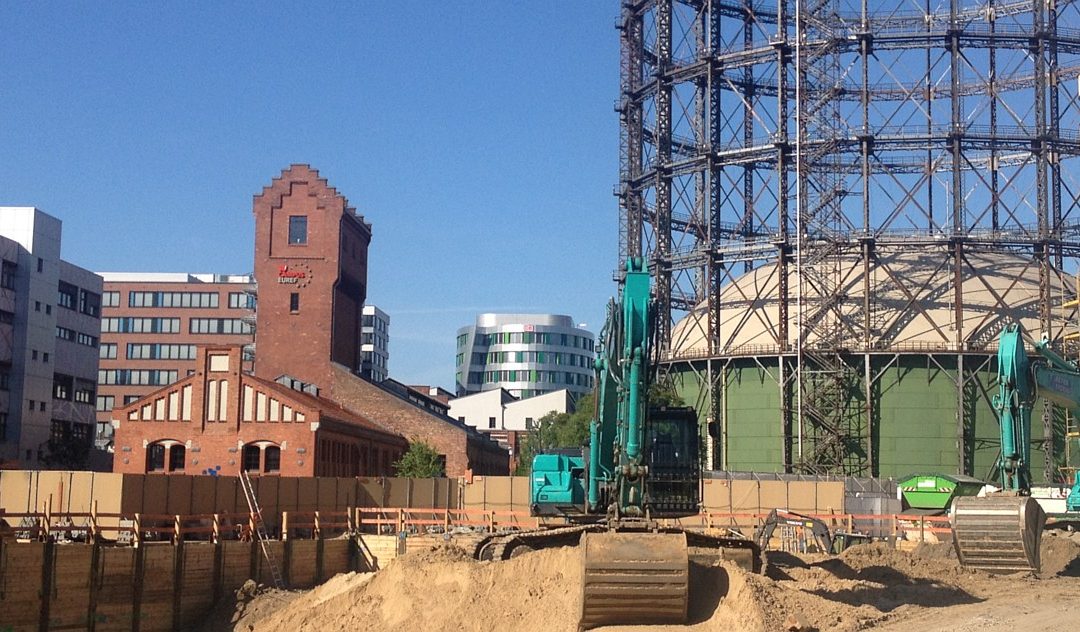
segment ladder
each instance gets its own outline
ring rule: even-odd
[[[241,469],[240,480],[254,525],[254,535],[257,539],[272,575],[275,587],[279,589],[285,588],[283,579],[279,570],[273,553],[268,544],[269,538],[265,528],[260,509],[254,491],[251,480],[246,470]]]

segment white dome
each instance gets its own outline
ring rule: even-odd
[[[871,265],[870,350],[908,351],[955,349],[953,262],[947,251],[936,249],[932,251],[881,254]],[[998,334],[1006,323],[1019,320],[1031,336],[1038,338],[1039,267],[1036,261],[1009,254],[967,251],[961,273],[964,351],[995,348]],[[775,353],[779,348],[779,277],[775,263],[744,274],[721,288],[720,355]],[[829,287],[838,286],[839,307],[828,310],[824,326],[832,328],[841,347],[863,351],[864,275],[862,260],[853,256],[816,265],[809,279],[828,270]],[[672,355],[676,357],[708,355],[707,335],[709,314],[704,301],[675,325],[672,332]],[[1055,330],[1049,334],[1057,340],[1063,322],[1076,323],[1076,311],[1063,309],[1060,305],[1073,298],[1072,279],[1053,272],[1051,306]],[[788,267],[789,306],[788,343],[793,350],[798,337],[798,281],[793,264]],[[812,281],[803,283],[804,315],[819,313],[822,300]],[[819,326],[808,331],[806,345],[813,348],[821,337]]]

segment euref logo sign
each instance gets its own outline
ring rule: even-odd
[[[305,266],[301,266],[291,267],[287,264],[283,264],[279,266],[278,275],[278,282],[284,284],[305,284],[309,276],[309,272]]]

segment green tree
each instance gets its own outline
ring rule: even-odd
[[[445,476],[445,459],[428,444],[421,441],[410,443],[409,448],[399,461],[393,463],[397,476],[411,478],[429,478]]]
[[[589,425],[594,413],[594,394],[583,395],[577,402],[573,413],[558,413],[553,411],[538,419],[521,445],[515,475],[528,475],[532,461],[535,455],[544,451],[559,448],[576,448],[587,444],[589,436]]]

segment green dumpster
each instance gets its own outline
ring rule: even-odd
[[[904,508],[945,513],[953,498],[961,496],[975,496],[986,483],[981,480],[969,476],[940,474],[914,474],[899,480],[898,485],[901,491]]]

